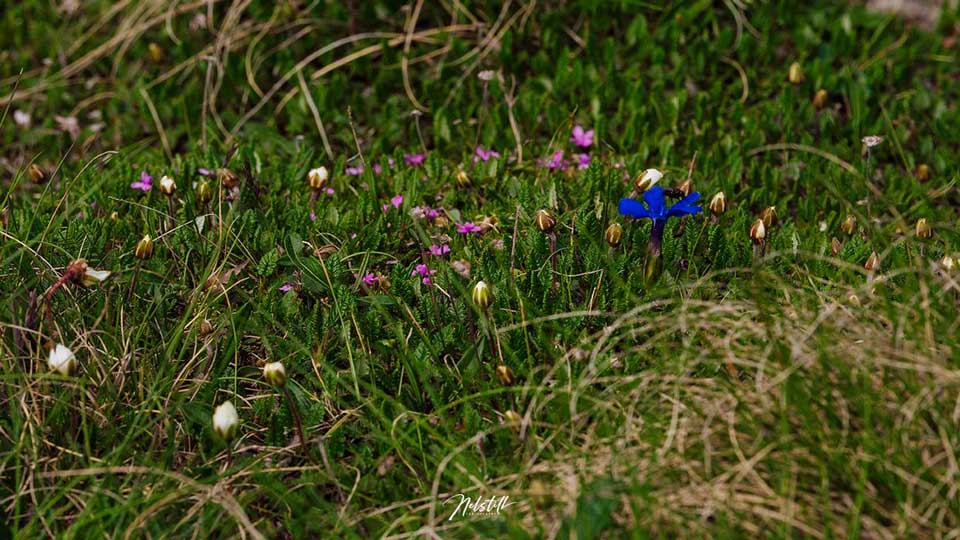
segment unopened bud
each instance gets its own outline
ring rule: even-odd
[[[239,182],[239,178],[232,170],[225,168],[221,168],[217,170],[217,176],[223,187],[230,189],[237,186]]]
[[[687,179],[678,186],[677,188],[683,195],[685,197],[689,195],[694,191],[693,184],[692,180]]]
[[[202,180],[197,187],[196,194],[196,199],[199,205],[204,206],[211,201],[213,194],[212,188],[207,180]]]
[[[778,223],[778,218],[775,206],[771,206],[764,209],[761,213],[761,218],[766,228],[769,229]]]
[[[924,239],[928,239],[932,237],[933,233],[932,229],[925,218],[919,218],[916,224],[916,234],[918,238]]]
[[[465,170],[459,169],[455,175],[456,183],[461,186],[466,186],[470,184],[470,180],[469,176]]]
[[[880,259],[878,254],[874,250],[871,254],[866,261],[864,265],[865,269],[870,272],[879,271],[880,267]]]
[[[151,60],[158,63],[162,61],[164,57],[164,52],[162,48],[156,42],[152,42],[148,44],[148,53]]]
[[[752,226],[749,233],[751,240],[756,244],[762,244],[765,240],[766,232],[766,228],[762,219],[757,219]]]
[[[945,255],[941,261],[940,264],[943,269],[948,272],[952,271],[957,265],[957,260],[949,255]]]
[[[48,359],[48,365],[50,369],[59,373],[64,376],[71,376],[75,374],[78,368],[78,363],[74,354],[69,348],[62,344],[58,343],[50,351]]]
[[[514,374],[512,370],[508,365],[501,364],[496,367],[496,374],[497,378],[502,385],[507,386],[512,386],[515,382],[515,378]]]
[[[841,229],[846,235],[852,236],[856,229],[856,218],[852,215],[848,215],[844,220],[841,225]]]
[[[831,251],[833,256],[837,256],[840,252],[842,248],[842,243],[837,237],[833,237],[831,241]]]
[[[804,79],[804,75],[802,67],[799,62],[793,62],[789,67],[788,75],[788,79],[791,84],[797,84],[801,83]]]
[[[152,239],[150,235],[146,235],[137,243],[134,253],[137,258],[144,260],[148,259],[152,256],[154,247]]]
[[[272,362],[270,363],[266,363],[263,368],[263,377],[269,384],[275,387],[281,387],[285,384],[287,377],[284,366],[281,362]]]
[[[827,105],[829,98],[827,91],[823,89],[819,89],[815,94],[812,100],[812,104],[815,109],[819,110],[823,108]]]
[[[549,211],[545,209],[542,209],[537,211],[535,218],[535,223],[537,228],[544,233],[548,233],[552,231],[556,224],[555,218],[551,215]]]
[[[618,223],[611,223],[604,232],[604,239],[611,248],[615,248],[619,246],[622,236],[622,226]]]
[[[44,183],[47,179],[47,174],[40,166],[35,163],[31,163],[28,168],[28,174],[32,182],[36,184],[40,184]]]
[[[917,168],[916,173],[916,177],[918,181],[922,183],[928,181],[930,178],[931,173],[930,168],[927,164],[920,164]]]
[[[326,167],[322,166],[310,170],[307,175],[308,185],[315,190],[320,190],[325,186],[329,178],[329,173]]]
[[[710,209],[713,214],[718,216],[726,212],[727,206],[726,198],[724,192],[721,191],[714,195],[711,200],[709,204]]]
[[[663,173],[656,169],[648,169],[635,179],[635,185],[637,190],[642,193],[648,190],[658,183],[663,178]]]
[[[171,177],[165,175],[160,178],[159,184],[159,188],[162,193],[167,196],[172,196],[176,192],[177,186],[175,182]]]
[[[490,289],[486,283],[481,280],[474,286],[472,293],[472,300],[474,304],[482,310],[487,309],[492,303],[492,297]]]
[[[507,410],[504,414],[504,423],[512,428],[517,429],[521,426],[522,418],[516,411],[512,410]]]
[[[233,439],[237,431],[239,423],[239,417],[236,409],[231,402],[227,401],[215,408],[212,421],[215,432],[223,439],[228,442]]]

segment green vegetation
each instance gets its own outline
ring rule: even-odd
[[[0,134],[3,144],[0,246],[0,509],[15,538],[745,538],[945,538],[960,526],[958,463],[960,404],[960,245],[958,12],[945,12],[935,32],[919,31],[896,17],[826,2],[477,2],[94,2],[19,2],[0,13]],[[617,208],[648,168],[661,169],[669,203],[687,180],[702,196],[703,213],[666,220],[660,260],[647,258],[651,221],[626,219]],[[455,515],[456,496],[508,496],[510,504],[489,515]],[[569,140],[576,125],[595,132],[590,146]],[[80,276],[93,268],[111,274],[84,287]],[[707,208],[718,192],[726,194],[725,213]],[[756,224],[768,207],[761,243]]]

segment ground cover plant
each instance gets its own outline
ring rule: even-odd
[[[18,2],[0,14],[0,121],[2,180],[0,244],[0,501],[5,535],[20,538],[745,538],[952,538],[960,524],[957,473],[960,411],[958,121],[957,12],[945,7],[932,29],[855,4],[826,2],[268,2]]]

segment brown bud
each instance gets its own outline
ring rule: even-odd
[[[827,105],[829,98],[827,91],[823,89],[819,89],[815,94],[812,101],[812,104],[815,109],[819,110],[823,108]]]
[[[217,176],[222,185],[227,189],[231,189],[237,186],[239,182],[239,178],[234,172],[229,169],[225,168],[221,168],[217,170]]]
[[[35,163],[31,163],[28,168],[28,174],[31,180],[36,184],[40,184],[44,183],[47,179],[47,173],[39,166]]]
[[[834,257],[838,255],[842,248],[842,243],[837,237],[833,237],[831,241],[831,251]]]
[[[712,213],[718,216],[726,212],[727,206],[725,194],[721,191],[714,195],[710,202],[709,207]]]
[[[763,244],[765,240],[766,234],[766,228],[762,219],[757,219],[752,226],[749,233],[751,240],[756,244]]]
[[[875,271],[879,271],[880,267],[880,259],[878,254],[874,250],[868,258],[863,267],[868,271],[872,272]]]
[[[209,335],[214,331],[214,327],[209,319],[204,319],[200,324],[199,329],[199,333],[200,337],[205,337]]]
[[[545,233],[552,231],[556,224],[555,218],[545,208],[537,211],[535,218],[536,227],[541,231]]]
[[[920,218],[916,223],[916,234],[918,238],[924,239],[928,239],[932,237],[933,233],[932,229],[925,218]]]
[[[134,255],[141,260],[149,259],[153,253],[153,241],[150,235],[146,235],[136,244]]]
[[[766,228],[769,229],[778,223],[778,218],[775,206],[771,206],[764,209],[761,213],[761,218]]]
[[[604,232],[604,239],[611,248],[615,248],[619,246],[622,236],[622,226],[618,223],[611,223]]]
[[[930,178],[931,173],[930,168],[927,164],[920,164],[917,168],[916,173],[916,177],[918,181],[922,183],[928,181]]]
[[[516,429],[520,427],[522,421],[522,417],[515,411],[511,409],[504,412],[504,423]]]
[[[846,235],[852,236],[856,229],[856,218],[852,215],[848,215],[844,220],[841,225],[841,229]]]
[[[507,386],[512,386],[515,382],[515,378],[514,374],[512,370],[508,365],[501,364],[496,367],[496,374],[497,378],[502,385]]]
[[[678,186],[677,188],[684,196],[688,196],[694,191],[693,184],[692,180],[687,179]]]
[[[470,184],[470,177],[464,169],[459,169],[455,176],[456,183],[461,186],[466,186]]]

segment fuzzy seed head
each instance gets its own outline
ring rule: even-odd
[[[275,387],[281,387],[285,384],[287,377],[284,366],[281,362],[272,362],[264,365],[263,370],[263,377],[269,384]]]
[[[608,245],[612,248],[618,247],[621,241],[623,229],[619,223],[611,223],[604,232],[604,239]]]
[[[714,195],[711,200],[709,204],[710,209],[713,214],[719,216],[726,212],[727,206],[726,198],[724,192],[721,191]]]
[[[228,442],[232,440],[237,431],[239,423],[239,417],[236,409],[231,401],[227,401],[216,407],[213,414],[212,420],[214,431],[223,439]]]
[[[154,244],[151,236],[147,233],[137,244],[135,250],[135,256],[140,259],[143,260],[149,259],[153,255]]]
[[[536,226],[541,232],[548,233],[552,231],[556,224],[556,219],[551,215],[549,211],[545,209],[542,209],[537,211],[535,218],[535,222]]]

